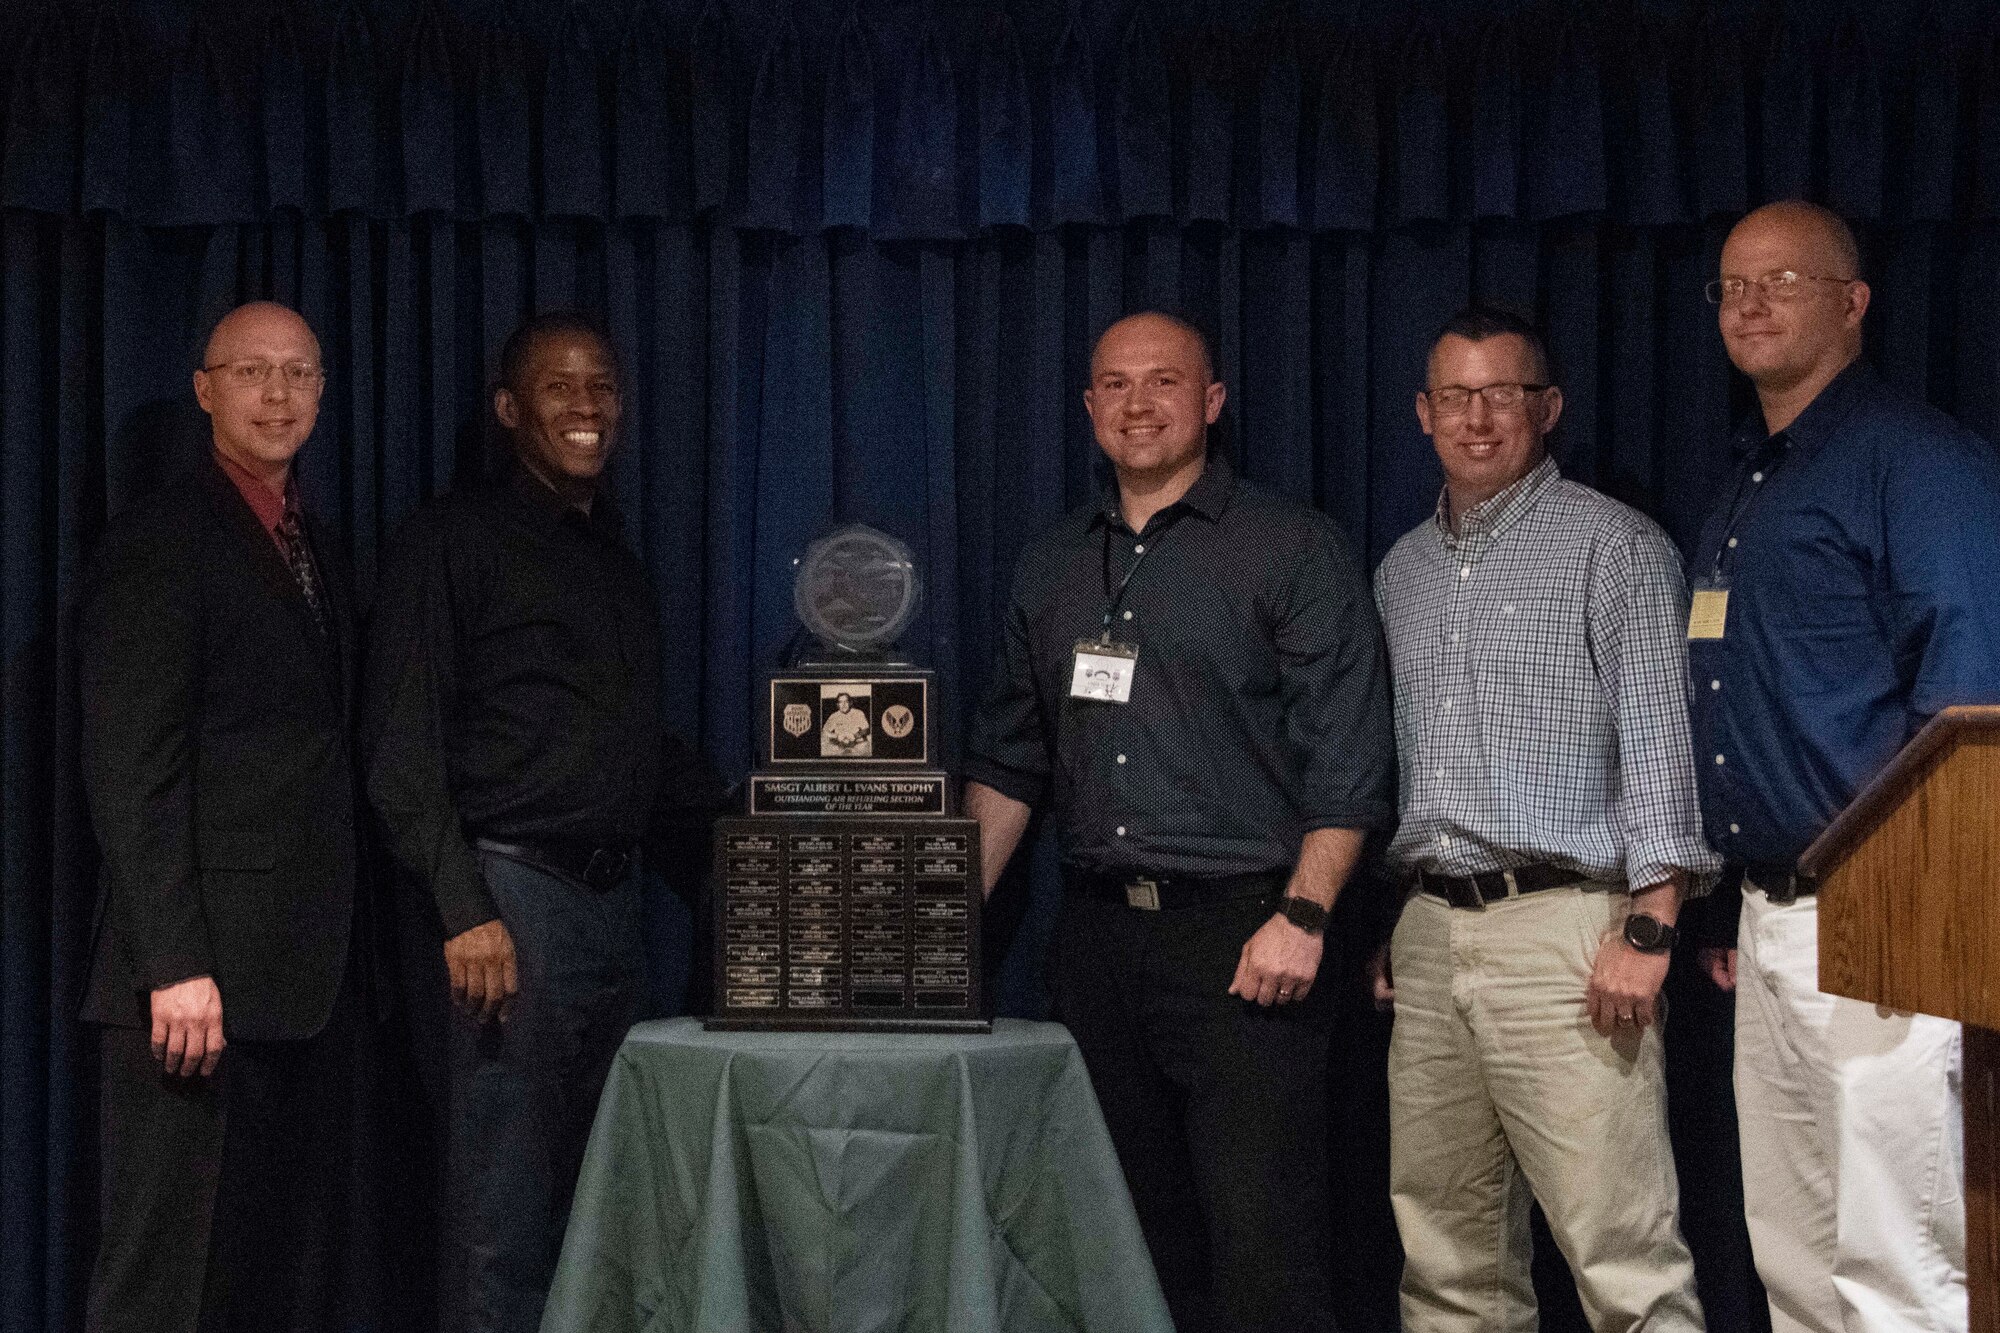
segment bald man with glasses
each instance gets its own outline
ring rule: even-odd
[[[1755,210],[1729,233],[1710,294],[1730,361],[1753,382],[1759,407],[1734,434],[1736,466],[1704,529],[1693,558],[1694,610],[1688,624],[1694,734],[1706,835],[1742,878],[1738,949],[1704,949],[1708,975],[1736,995],[1735,1079],[1749,1234],[1777,1333],[1934,1333],[1967,1328],[1959,1026],[1933,1017],[1892,1013],[1818,991],[1817,885],[1798,872],[1798,856],[1936,712],[1950,705],[2000,702],[2000,459],[1990,444],[1882,380],[1862,360],[1862,324],[1871,299],[1852,232],[1827,209],[1791,200]]]

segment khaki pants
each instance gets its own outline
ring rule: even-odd
[[[1757,1269],[1767,1288],[1774,1333],[1961,1333],[1967,1326],[1959,1026],[1935,1017],[1896,1013],[1818,991],[1817,901],[1810,897],[1778,905],[1747,884],[1739,928],[1735,1077],[1748,1226]]]
[[[1596,1333],[1686,1333],[1704,1328],[1690,1257],[1677,1225],[1677,1182],[1666,1125],[1660,1029],[1600,1037],[1584,1008],[1586,986],[1599,942],[1628,910],[1624,892],[1549,889],[1468,912],[1420,894],[1409,901],[1391,942],[1396,1011],[1390,1056],[1392,1199],[1407,1257],[1401,1296],[1405,1333],[1532,1333],[1538,1325],[1529,1267],[1529,1197],[1540,1201]]]

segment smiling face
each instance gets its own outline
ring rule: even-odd
[[[1444,471],[1455,516],[1515,483],[1538,465],[1546,454],[1544,440],[1561,413],[1561,391],[1551,387],[1544,392],[1527,394],[1515,408],[1495,411],[1477,391],[1470,396],[1462,413],[1441,413],[1426,394],[1416,395],[1416,410],[1423,430],[1431,437]],[[1476,340],[1449,333],[1440,339],[1431,354],[1427,388],[1433,390],[1453,386],[1476,390],[1499,384],[1518,385],[1540,383],[1546,375],[1528,341],[1516,334],[1504,333]]]
[[[1852,246],[1818,210],[1778,203],[1755,211],[1734,227],[1721,252],[1720,277],[1752,280],[1741,298],[1718,306],[1718,325],[1730,359],[1765,394],[1782,394],[1803,388],[1809,391],[1828,381],[1860,354],[1862,321],[1870,298],[1866,283],[1819,280],[1855,278],[1859,265]],[[1812,276],[1790,300],[1772,301],[1755,284],[1755,279],[1786,270]]]
[[[605,467],[615,441],[620,405],[616,365],[600,338],[585,332],[559,329],[536,337],[522,366],[518,382],[495,391],[495,415],[511,435],[517,458],[529,471],[572,503],[587,504]]]
[[[320,348],[310,328],[298,314],[275,303],[259,302],[236,308],[216,325],[193,383],[198,403],[211,419],[215,449],[232,462],[275,487],[283,488],[292,460],[315,426],[323,384],[316,382],[305,388],[293,388],[283,369],[290,364],[320,368]],[[272,367],[261,385],[240,382],[233,368],[259,363]]]
[[[1173,321],[1155,314],[1142,314],[1117,322],[1100,339],[1092,357],[1092,383],[1084,397],[1098,443],[1117,469],[1122,485],[1161,483],[1183,472],[1198,472],[1205,457],[1207,427],[1216,421],[1226,396],[1223,385],[1214,381],[1197,335]]]

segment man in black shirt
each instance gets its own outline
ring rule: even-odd
[[[981,823],[988,893],[1020,840],[1033,806],[1048,800],[1058,829],[1066,888],[1051,964],[1058,1011],[1081,1046],[1176,1323],[1182,1329],[1327,1330],[1335,1327],[1327,1271],[1326,1055],[1332,996],[1317,987],[1325,916],[1358,859],[1365,831],[1390,824],[1393,754],[1381,638],[1368,584],[1348,544],[1324,516],[1237,477],[1206,440],[1225,398],[1200,334],[1176,318],[1146,312],[1114,323],[1096,345],[1086,405],[1117,484],[1032,544],[1023,554],[1006,620],[1001,660],[968,745],[966,812]]]
[[[607,340],[580,316],[542,315],[508,340],[493,408],[513,447],[513,465],[500,485],[443,497],[407,524],[386,561],[374,627],[364,726],[368,792],[405,878],[406,974],[426,1075],[443,1075],[445,1190],[439,1300],[446,1333],[529,1333],[538,1328],[584,1146],[610,1060],[639,1009],[644,973],[638,888],[629,868],[662,782],[661,629],[644,567],[620,541],[620,518],[598,485],[620,423],[617,363]]]

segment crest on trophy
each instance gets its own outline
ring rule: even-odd
[[[865,525],[846,525],[812,543],[796,563],[793,606],[826,655],[882,661],[892,658],[898,638],[916,614],[921,601],[921,584],[911,552],[899,539]]]

